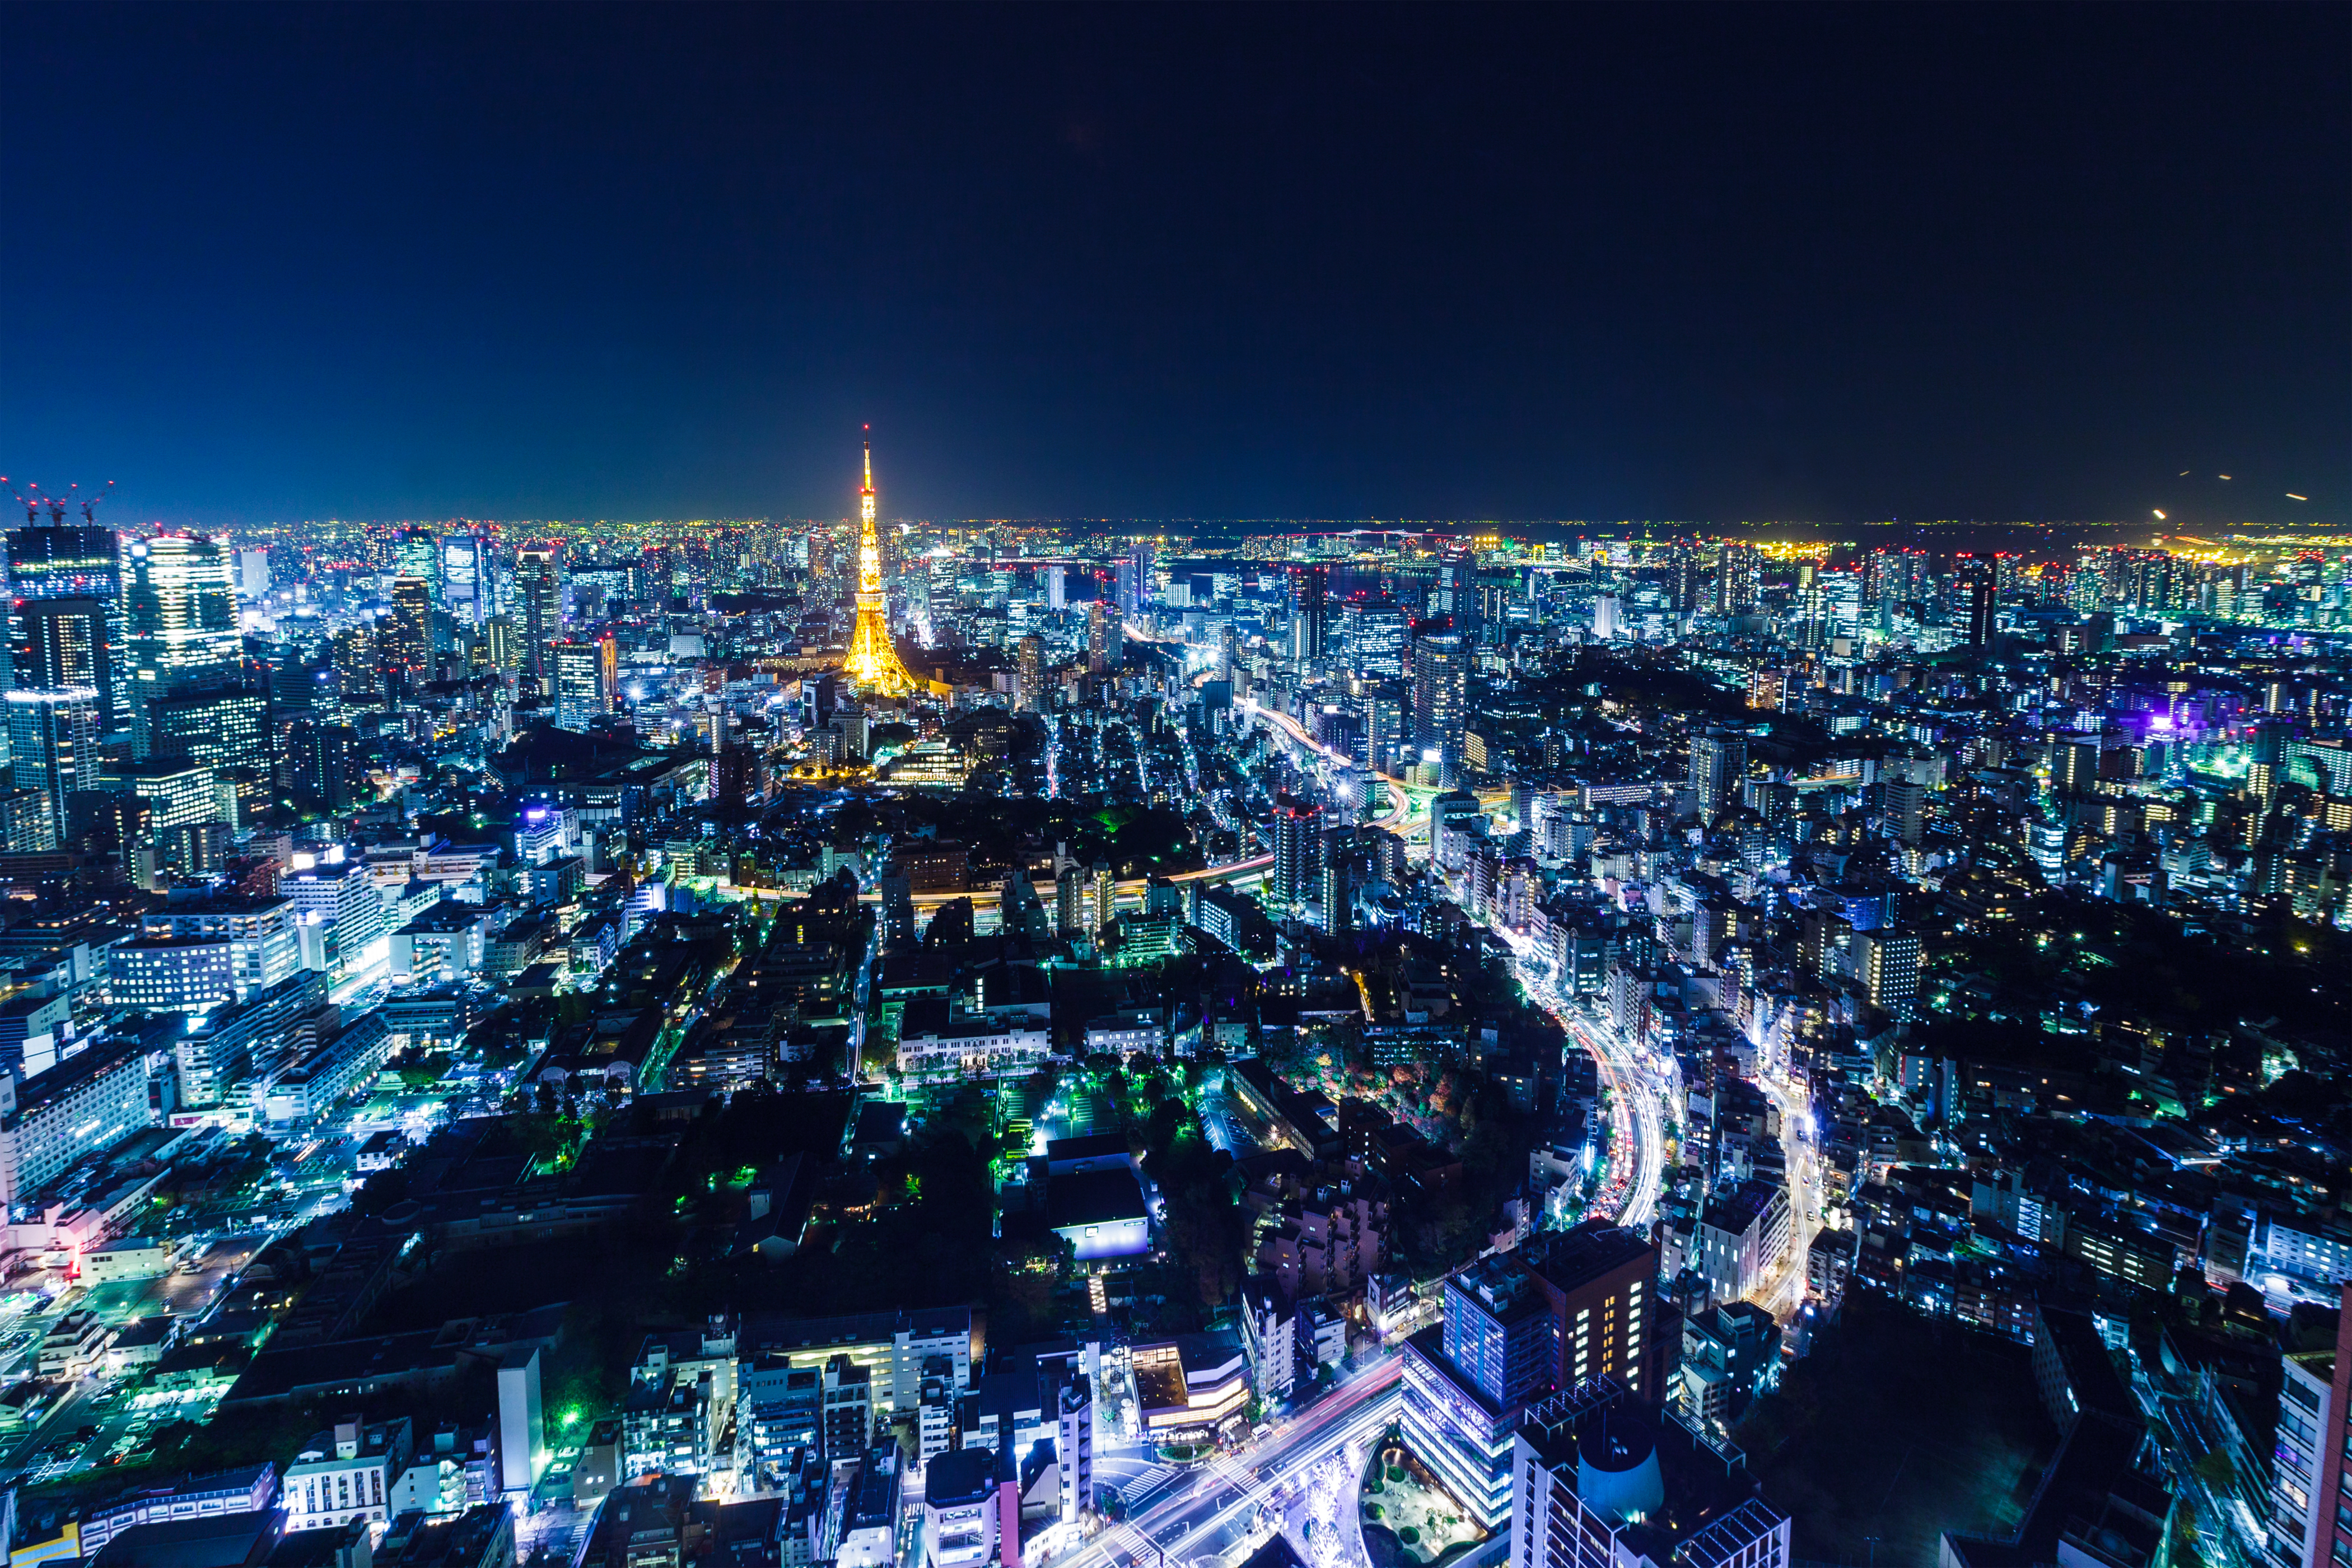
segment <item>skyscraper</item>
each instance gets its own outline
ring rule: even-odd
[[[1693,737],[1689,755],[1689,784],[1696,795],[1697,812],[1702,820],[1711,825],[1718,816],[1740,804],[1740,783],[1746,773],[1747,747],[1744,737],[1713,731]]]
[[[1923,949],[1921,939],[1914,932],[1882,929],[1861,931],[1855,936],[1859,973],[1869,1005],[1900,1022],[1915,1016]]]
[[[1139,617],[1150,608],[1153,595],[1156,558],[1154,544],[1150,539],[1132,540],[1115,565],[1115,590],[1116,606],[1121,616]]]
[[[562,583],[560,553],[551,547],[533,547],[521,550],[516,558],[515,586],[522,640],[521,668],[537,680],[551,674],[549,648],[561,631]]]
[[[1960,599],[1968,616],[1968,647],[1978,651],[1990,648],[1995,632],[1997,575],[1994,562],[1979,557],[1963,557],[1958,563],[1957,575]]]
[[[391,553],[394,575],[412,577],[434,585],[439,581],[439,542],[431,531],[421,527],[402,529],[394,537]]]
[[[1292,630],[1294,661],[1304,666],[1321,658],[1324,654],[1327,582],[1326,569],[1320,566],[1307,566],[1295,571],[1292,580],[1294,601]]]
[[[6,533],[11,612],[10,637],[16,658],[16,681],[18,686],[49,688],[91,686],[99,691],[102,723],[114,726],[129,720],[120,672],[123,641],[121,542],[113,531],[88,521],[85,526],[40,525],[36,518],[26,528]],[[48,625],[28,624],[36,616],[47,618]]]
[[[398,691],[408,691],[430,678],[432,615],[430,585],[425,579],[404,575],[394,579],[391,588],[392,613],[380,632],[378,651],[383,671]]]
[[[1715,610],[1718,616],[1730,616],[1752,614],[1757,606],[1760,577],[1759,558],[1754,549],[1744,544],[1726,542],[1718,545]]]
[[[1116,668],[1123,658],[1123,638],[1122,625],[1117,614],[1099,599],[1088,604],[1088,665],[1090,672],[1099,674]]]
[[[30,689],[89,688],[98,694],[102,723],[111,720],[117,688],[113,622],[116,605],[100,597],[77,595],[48,598],[19,598],[13,603],[15,685]]]
[[[552,646],[557,727],[584,732],[593,720],[612,711],[616,658],[616,645],[608,637],[596,642],[565,640]]]
[[[1323,816],[1319,805],[1286,795],[1277,801],[1274,814],[1275,860],[1268,883],[1278,912],[1286,912],[1318,894]]]
[[[1434,751],[1445,783],[1450,785],[1461,767],[1465,726],[1466,653],[1459,636],[1443,632],[1418,637],[1413,646],[1412,691],[1414,742],[1423,751],[1424,760]]]
[[[488,568],[489,541],[470,532],[450,535],[440,541],[441,601],[460,627],[479,626],[492,610]]]
[[[165,534],[132,542],[125,552],[125,675],[136,755],[152,755],[151,700],[186,689],[227,685],[241,674],[242,640],[238,631],[228,552],[218,541],[187,535]]]
[[[1023,710],[1036,711],[1044,706],[1044,646],[1042,638],[1033,633],[1021,637],[1018,647],[1018,668],[1020,683],[1019,704]]]
[[[105,720],[94,688],[11,689],[6,698],[9,753],[16,789],[37,793],[47,805],[52,844],[66,840],[68,798],[77,791],[97,789],[100,761],[100,740]]]

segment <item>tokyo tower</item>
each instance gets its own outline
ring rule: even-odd
[[[860,492],[862,528],[858,554],[858,584],[856,598],[856,622],[843,669],[853,684],[866,693],[903,698],[914,689],[915,683],[898,658],[886,621],[880,552],[876,527],[876,491],[872,483],[870,440],[866,443],[864,482]]]

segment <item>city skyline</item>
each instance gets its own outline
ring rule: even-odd
[[[2352,1512],[2352,0],[2302,7],[394,5],[0,6],[14,88],[0,182],[19,227],[0,285],[0,1549],[16,1568],[2347,1568]]]

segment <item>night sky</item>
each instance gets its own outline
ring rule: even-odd
[[[116,521],[842,515],[853,510],[858,426],[872,423],[885,514],[907,516],[1764,520],[1997,519],[2352,520],[2352,7],[2279,7],[1224,9],[238,7],[0,8],[9,86],[0,142],[0,468],[14,481],[120,480]]]

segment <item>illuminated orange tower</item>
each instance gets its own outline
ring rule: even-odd
[[[880,552],[876,525],[876,491],[872,481],[870,439],[866,443],[864,482],[860,492],[861,518],[856,626],[845,662],[845,673],[857,688],[871,694],[901,697],[911,693],[915,683],[899,660],[887,626]]]

